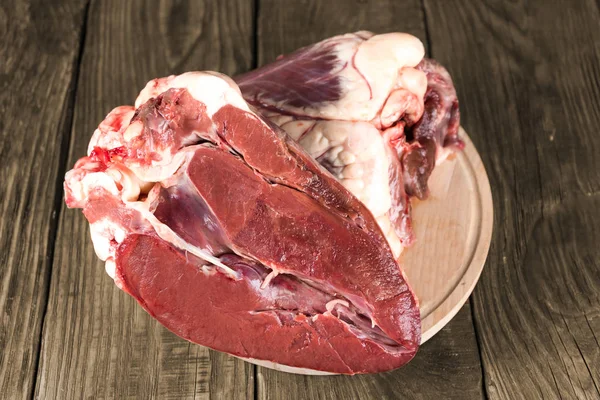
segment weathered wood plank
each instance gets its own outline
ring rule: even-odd
[[[301,47],[324,39],[334,35],[362,30],[369,30],[379,33],[399,31],[414,34],[426,45],[427,41],[421,3],[417,0],[404,1],[382,0],[334,0],[330,1],[304,0],[289,2],[285,0],[260,0],[258,4],[257,41],[258,64],[262,65],[273,61],[280,54],[288,53]]]
[[[173,335],[146,314],[129,296],[117,289],[94,254],[87,223],[79,210],[68,210],[63,206],[59,223],[47,316],[45,321],[36,397],[41,399],[100,398],[180,399],[187,398],[252,398],[254,388],[253,367],[240,361],[191,344]],[[85,153],[88,141],[96,126],[114,106],[132,103],[147,81],[155,77],[197,69],[211,69],[233,74],[252,67],[252,3],[244,0],[210,1],[112,1],[93,1],[90,7],[87,34],[80,73],[68,166]]]
[[[425,0],[434,56],[447,65],[454,77],[460,95],[463,123],[479,149],[489,174],[495,201],[496,233],[492,242],[488,264],[474,295],[474,311],[481,344],[486,388],[491,399],[569,398],[590,399],[600,397],[600,222],[600,136],[597,131],[600,124],[600,17],[597,6],[592,0],[564,3],[541,1],[488,2]]]
[[[257,398],[272,399],[338,398],[342,399],[367,398],[427,398],[443,393],[445,398],[483,398],[479,355],[468,304],[445,329],[423,346],[416,358],[406,367],[395,372],[373,376],[349,377],[308,377],[286,374],[259,367],[257,371]],[[340,0],[323,2],[311,0],[288,2],[273,0],[260,0],[259,5],[257,47],[259,65],[275,60],[278,55],[337,34],[361,30],[370,30],[378,32],[404,31],[415,35],[425,43],[427,38],[420,1],[350,1]]]
[[[71,110],[84,14],[84,3],[78,0],[64,1],[60,7],[44,10],[44,1],[3,1],[0,5],[0,157],[2,163],[0,170],[0,313],[0,397],[9,399],[30,398],[34,388],[43,316],[47,299],[52,255],[57,224],[56,213],[62,190],[59,180],[62,171],[68,138],[72,115]]]

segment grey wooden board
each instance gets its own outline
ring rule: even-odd
[[[490,179],[494,200],[495,231],[487,264],[474,294],[474,313],[481,346],[486,390],[491,399],[512,399],[563,398],[596,399],[600,397],[600,213],[600,136],[597,131],[600,124],[600,14],[594,1],[557,2],[537,1],[488,2],[453,0],[425,0],[433,56],[449,67],[459,92],[463,125],[480,151]]]
[[[69,210],[63,206],[60,214],[47,314],[44,326],[42,348],[35,396],[40,399],[119,398],[157,399],[208,398],[245,398],[254,396],[253,366],[233,358],[184,341],[166,330],[143,311],[132,298],[117,288],[94,253],[87,223],[79,210]],[[252,67],[252,4],[244,0],[212,2],[186,1],[127,1],[113,0],[91,2],[78,86],[68,162],[69,169],[76,159],[84,155],[90,138],[97,125],[114,106],[132,103],[147,81],[155,77],[197,69],[211,69],[233,74]]]
[[[50,268],[57,222],[56,209],[62,195],[61,169],[68,140],[73,99],[73,85],[76,74],[80,39],[84,13],[84,4],[78,1],[65,1],[59,10],[46,12],[43,1],[3,1],[0,5],[0,166],[0,321],[0,397],[12,399],[30,398],[35,380],[42,323],[47,298]]]
[[[30,0],[13,0],[0,4],[0,153],[1,157],[0,296],[0,398],[30,398],[35,387],[36,398],[238,398],[253,397],[256,382],[259,397],[331,398],[338,395],[350,398],[481,398],[484,390],[489,398],[599,398],[600,381],[600,231],[600,137],[597,132],[600,121],[600,15],[597,1],[459,1],[455,0],[391,1],[289,1],[261,0],[255,16],[252,1],[100,1],[90,3],[82,63],[79,70],[79,53],[86,6],[84,1],[45,2]],[[114,105],[130,103],[148,78],[207,67],[231,74],[252,68],[254,43],[260,62],[331,35],[358,29],[412,32],[428,43],[433,56],[449,67],[459,92],[463,123],[483,158],[493,189],[496,225],[490,255],[472,302],[402,370],[376,376],[348,377],[299,377],[256,368],[239,361],[185,342],[158,325],[111,282],[93,253],[88,228],[80,213],[61,206],[62,174],[83,153],[94,128]],[[480,343],[484,377],[482,382],[476,338]],[[477,332],[474,337],[472,311]]]

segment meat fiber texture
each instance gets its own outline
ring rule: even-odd
[[[118,287],[133,296],[146,311],[174,333],[190,341],[243,358],[286,367],[296,372],[371,373],[396,369],[414,357],[420,342],[420,317],[417,301],[375,219],[365,206],[280,129],[251,110],[232,79],[216,73],[194,72],[150,81],[132,106],[116,107],[97,128],[89,145],[88,156],[81,158],[65,176],[65,196],[68,207],[82,208],[89,223],[95,250]]]
[[[434,60],[424,59],[424,47],[417,37],[403,33],[374,34],[363,31],[334,37],[300,49],[289,55],[281,56],[274,62],[236,78],[244,98],[285,131],[326,168],[372,212],[386,236],[395,254],[399,255],[403,248],[413,243],[410,197],[425,199],[428,194],[427,182],[436,163],[440,163],[454,150],[463,148],[463,144],[458,137],[459,115],[457,95],[448,72]]]

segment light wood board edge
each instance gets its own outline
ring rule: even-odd
[[[481,219],[475,247],[467,268],[458,283],[441,304],[422,319],[422,335],[421,344],[425,343],[444,327],[458,312],[467,300],[474,289],[483,269],[489,250],[493,227],[493,203],[489,180],[480,156],[466,132],[460,127],[460,137],[465,143],[465,149],[456,156],[464,158],[475,179],[477,192],[477,203],[481,210]]]

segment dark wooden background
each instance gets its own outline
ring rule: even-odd
[[[57,2],[38,0],[2,0],[0,10],[0,399],[198,398],[319,399],[542,399],[600,399],[600,6],[598,1],[501,0],[178,0],[68,0]],[[455,81],[461,104],[462,122],[482,156],[490,178],[494,201],[495,229],[488,260],[475,293],[452,322],[424,346],[413,362],[401,370],[376,376],[330,377],[295,376],[257,367],[180,340],[149,317],[129,296],[117,289],[94,254],[86,222],[80,212],[66,209],[62,200],[62,176],[84,152],[95,127],[114,106],[132,103],[141,87],[152,78],[185,71],[211,69],[234,75],[275,59],[277,55],[339,33],[361,30],[410,32],[423,40],[430,54],[448,67]]]

